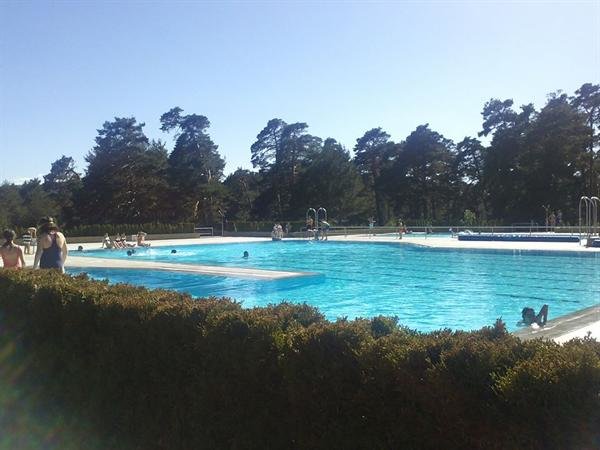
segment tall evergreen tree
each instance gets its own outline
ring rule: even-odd
[[[12,183],[4,182],[0,185],[0,205],[3,205],[0,209],[0,229],[13,228],[17,226],[28,227],[36,224],[38,222],[29,222],[25,221],[26,207],[19,191],[19,186]]]
[[[600,152],[599,148],[600,144],[600,84],[585,83],[574,93],[576,94],[571,100],[573,105],[585,114],[587,125],[587,163],[584,170],[585,186],[588,195],[593,195],[600,196]]]
[[[518,113],[512,109],[512,100],[501,101],[492,99],[485,105],[482,113],[484,120],[481,136],[487,136],[494,133],[484,161],[484,169],[485,189],[489,193],[491,213],[494,218],[511,222],[518,221],[523,222],[531,219],[531,212],[528,207],[524,207],[518,202],[524,187],[523,173],[518,169],[520,156],[526,143],[526,134],[536,113],[532,104],[521,106],[521,112]]]
[[[23,205],[23,213],[19,220],[20,224],[27,224],[30,226],[38,223],[39,219],[44,216],[56,216],[59,211],[59,207],[43,189],[41,181],[36,178],[23,183],[19,188],[19,192]]]
[[[138,188],[143,194],[144,207],[140,211],[139,221],[143,223],[157,221],[168,221],[172,218],[169,213],[169,185],[167,177],[168,153],[164,142],[152,140],[143,155],[137,162],[137,170],[146,175],[139,181]]]
[[[86,157],[88,164],[87,172],[83,180],[83,192],[79,202],[84,216],[90,223],[141,223],[154,217],[148,210],[148,197],[154,189],[159,190],[164,186],[164,181],[161,177],[160,162],[156,161],[156,154],[150,147],[148,139],[143,132],[144,123],[139,123],[133,118],[116,118],[111,122],[105,122],[96,139],[96,144]]]
[[[254,203],[259,193],[260,174],[239,168],[225,179],[224,184],[227,189],[227,198],[225,206],[228,218],[241,221],[250,221],[253,217]]]
[[[293,197],[293,203],[296,207],[293,211],[293,217],[302,217],[308,207],[326,207],[329,217],[341,222],[363,219],[368,215],[369,198],[361,177],[351,159],[348,151],[334,139],[328,138],[324,143],[321,151],[314,154],[307,166],[296,186]]]
[[[216,223],[218,215],[217,211],[222,205],[224,190],[220,182],[223,176],[225,162],[218,152],[218,146],[214,144],[207,132],[211,122],[204,116],[194,114],[182,115],[183,110],[177,106],[161,116],[161,130],[167,132],[175,130],[175,147],[169,156],[168,165],[168,178],[172,189],[171,202],[174,217],[180,219],[200,221],[206,224]]]
[[[395,177],[398,181],[397,190],[403,197],[399,203],[405,207],[399,209],[407,213],[409,217],[430,222],[437,222],[448,218],[449,209],[448,204],[457,193],[454,188],[454,174],[452,170],[454,163],[454,143],[442,135],[430,129],[428,123],[417,127],[400,146],[398,156],[392,169]]]
[[[460,217],[466,208],[476,212],[480,220],[487,220],[487,215],[486,200],[487,194],[485,190],[484,179],[484,161],[486,149],[478,139],[466,137],[456,145],[456,156],[455,165],[453,169],[460,194],[455,200],[456,206],[454,213],[454,217]]]
[[[82,181],[80,175],[76,172],[73,158],[62,155],[59,159],[53,162],[49,173],[44,176],[43,188],[54,202],[58,206],[60,210],[58,215],[63,224],[71,224],[75,218],[74,197],[80,192],[82,185]]]
[[[320,149],[321,139],[307,133],[308,125],[304,123],[298,123],[288,124],[280,119],[273,119],[268,122],[266,127],[257,135],[257,140],[251,145],[252,162],[254,167],[258,166],[263,174],[262,194],[258,200],[259,206],[263,214],[272,217],[281,218],[290,213],[291,197],[296,182],[308,159]]]
[[[282,135],[287,123],[280,119],[274,118],[269,121],[264,129],[257,135],[256,140],[251,147],[251,161],[254,168],[258,167],[261,172],[267,172],[274,167],[281,165],[283,161],[283,150]]]
[[[384,225],[388,221],[389,211],[389,205],[381,175],[384,170],[390,167],[390,162],[395,156],[396,146],[390,140],[390,135],[380,128],[375,128],[368,131],[361,137],[357,139],[354,149],[355,156],[354,161],[367,187],[372,190],[374,194],[375,206],[377,217],[377,221],[380,225]]]
[[[525,141],[515,169],[523,181],[523,187],[517,198],[523,210],[537,212],[537,217],[543,217],[543,205],[549,205],[553,210],[560,209],[572,220],[580,197],[585,188],[586,181],[583,175],[588,167],[586,161],[587,132],[584,115],[577,111],[569,102],[566,94],[551,94],[546,105],[537,114],[525,133]]]

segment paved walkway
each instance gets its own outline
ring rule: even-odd
[[[444,237],[435,237],[424,235],[405,235],[402,239],[398,239],[396,234],[392,235],[387,234],[374,236],[364,235],[360,235],[338,236],[330,237],[331,240],[340,240],[366,242],[384,242],[413,245],[435,248],[460,249],[508,250],[537,251],[577,252],[586,253],[600,253],[600,248],[596,247],[586,247],[576,243],[548,242],[534,242],[480,241],[460,241],[456,238]]]
[[[499,250],[575,252],[600,255],[600,248],[587,248],[576,243],[528,242],[457,241],[458,239],[434,237],[423,235],[408,235],[399,240],[396,235],[385,234],[372,236],[366,235],[330,236],[329,240],[342,241],[394,243],[400,245],[416,245],[435,248],[474,249]],[[69,266],[80,267],[119,268],[123,269],[132,268],[156,270],[178,271],[209,275],[230,276],[259,279],[276,279],[312,275],[308,273],[199,265],[160,263],[156,262],[95,258],[77,256],[77,246],[82,245],[85,250],[99,249],[100,243],[91,244],[70,244]],[[548,321],[544,328],[536,330],[529,328],[514,333],[522,339],[545,338],[561,343],[576,337],[582,338],[589,336],[600,340],[600,304],[577,312]],[[198,244],[261,242],[270,238],[232,237],[203,237],[192,239],[175,239],[150,242],[153,247]],[[26,254],[26,264],[32,266],[33,256]]]
[[[600,248],[596,247],[587,248],[577,243],[543,242],[504,242],[482,241],[460,241],[456,238],[444,237],[433,237],[425,235],[405,235],[400,241],[395,234],[388,234],[371,236],[363,234],[359,235],[338,236],[334,235],[329,237],[330,240],[341,241],[372,242],[380,242],[395,243],[401,245],[416,245],[434,248],[475,249],[502,250],[525,250],[548,251],[593,253],[600,253]],[[151,241],[152,247],[181,245],[227,243],[262,242],[271,239],[256,237],[218,237],[204,237],[189,239],[175,239],[155,241]],[[85,250],[100,249],[100,243],[83,243],[85,244],[69,244],[70,252],[76,251],[78,245],[82,245]]]

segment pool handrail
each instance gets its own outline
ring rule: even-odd
[[[592,234],[598,234],[600,237],[600,224],[598,223],[598,219],[600,204],[600,198],[595,196],[591,196],[590,199],[592,210]]]
[[[578,214],[579,218],[579,233],[581,238],[586,231],[589,236],[590,233],[590,226],[591,228],[590,220],[591,222],[590,205],[591,201],[589,197],[583,196],[580,198]],[[585,205],[585,225],[582,227],[582,204]],[[582,229],[584,231],[582,234]]]
[[[320,227],[320,223],[319,220],[327,222],[327,210],[323,207],[319,207],[316,212],[316,222],[317,230],[321,230],[321,239],[323,239],[322,227]],[[319,233],[315,234],[315,239],[318,240],[319,238]],[[320,213],[323,212],[323,218],[319,219]]]
[[[312,217],[310,216],[311,210],[314,218],[313,227],[318,227],[317,212],[314,208],[311,207],[307,209],[306,216],[306,238],[309,238],[310,234],[310,232],[308,227],[309,219]]]

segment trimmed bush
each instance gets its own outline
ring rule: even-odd
[[[89,280],[84,276],[71,277],[51,271],[0,271],[0,448],[147,449],[283,448],[540,449],[597,449],[600,439],[600,344],[592,339],[574,340],[563,346],[543,341],[522,342],[506,332],[501,322],[476,332],[454,332],[447,330],[424,334],[398,326],[396,317],[329,322],[312,306],[284,303],[263,308],[243,309],[239,303],[226,299],[196,299],[182,294]]]

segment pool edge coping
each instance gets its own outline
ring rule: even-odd
[[[107,258],[96,258],[88,256],[71,256],[68,268],[87,269],[85,268],[96,269],[127,270],[157,270],[169,272],[179,272],[195,274],[249,279],[268,280],[288,279],[291,278],[315,276],[319,274],[311,272],[288,271],[250,268],[188,264],[150,261],[141,261],[125,259]]]

